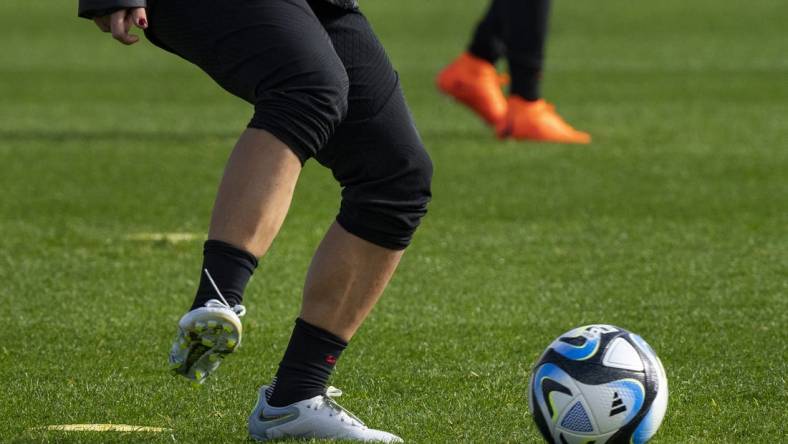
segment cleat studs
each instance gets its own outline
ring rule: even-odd
[[[202,381],[205,376],[204,372],[198,370],[194,372],[195,381],[199,383],[201,381]]]
[[[211,354],[208,358],[209,362],[214,363],[218,361],[219,361],[220,358],[219,355],[215,354]]]
[[[227,333],[232,333],[233,331],[233,329],[231,325],[227,323],[223,323],[222,325],[222,329]]]
[[[232,339],[227,339],[226,344],[227,348],[232,349],[237,345],[237,344],[236,340]]]
[[[207,347],[213,347],[215,342],[207,338],[203,338],[201,342],[202,344],[203,345]]]
[[[217,328],[218,322],[214,320],[211,320],[207,322],[207,324],[208,328],[213,329]]]
[[[194,331],[198,332],[202,332],[203,331],[205,327],[205,323],[201,322],[196,322],[194,325]]]

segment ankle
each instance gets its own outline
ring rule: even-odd
[[[342,352],[347,347],[347,342],[335,335],[298,318],[291,337],[289,344],[268,394],[268,404],[274,407],[282,407],[288,405],[323,394],[326,389],[327,383]]]
[[[251,253],[224,242],[216,240],[209,240],[204,243],[203,260],[200,282],[191,309],[199,308],[211,299],[223,300],[232,307],[241,303],[243,299],[243,293],[247,284],[258,264],[257,260]]]

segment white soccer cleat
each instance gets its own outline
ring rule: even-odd
[[[285,438],[304,438],[338,440],[336,439],[372,442],[399,443],[404,441],[397,436],[387,432],[368,428],[363,422],[335,402],[332,398],[340,396],[343,392],[330,386],[324,394],[283,407],[273,407],[268,404],[267,395],[268,386],[264,386],[260,389],[258,402],[249,418],[248,427],[250,435],[254,440],[261,441]]]
[[[201,384],[212,373],[218,368],[222,360],[226,355],[235,351],[241,345],[242,331],[242,325],[240,319],[245,313],[245,308],[241,305],[230,307],[227,303],[212,298],[203,306],[190,311],[183,316],[179,322],[178,333],[170,351],[169,358],[170,368],[176,373]]]

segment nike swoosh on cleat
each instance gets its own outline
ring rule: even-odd
[[[298,417],[298,413],[293,412],[280,415],[266,415],[262,413],[258,416],[258,420],[262,423],[267,427],[270,427],[288,422]]]
[[[272,415],[270,416],[263,414],[260,415],[260,420],[265,422],[268,421],[272,421],[280,419],[289,417],[295,415],[292,413],[286,413],[288,414],[278,415]]]

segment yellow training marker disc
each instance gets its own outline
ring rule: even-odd
[[[156,427],[139,426],[122,424],[70,424],[66,425],[51,425],[39,428],[51,431],[88,432],[141,432],[156,433],[171,432],[172,429]]]

